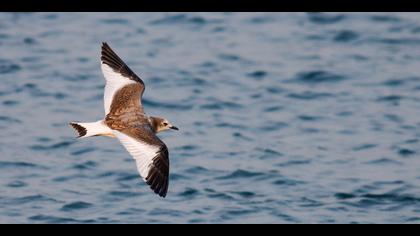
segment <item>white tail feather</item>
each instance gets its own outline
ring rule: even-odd
[[[96,136],[109,136],[114,137],[112,131],[109,127],[104,124],[103,120],[99,120],[101,121],[87,123],[71,122],[70,125],[77,131],[79,135],[78,138],[82,138]]]

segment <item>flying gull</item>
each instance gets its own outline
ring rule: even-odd
[[[168,190],[169,176],[169,155],[167,146],[155,134],[159,132],[171,129],[178,130],[178,128],[172,125],[167,119],[158,117],[147,116],[144,112],[141,99],[145,89],[144,83],[140,77],[136,75],[110,47],[105,41],[102,45],[101,56],[101,68],[106,81],[104,96],[104,103],[105,115],[104,119],[95,122],[87,123],[71,122],[70,124],[78,133],[78,138],[82,138],[96,136],[105,136],[117,138],[132,156],[135,160],[139,174],[155,193],[162,197],[166,196]]]

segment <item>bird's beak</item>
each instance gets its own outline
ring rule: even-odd
[[[176,130],[180,130],[176,127],[174,126],[171,126],[170,129]]]

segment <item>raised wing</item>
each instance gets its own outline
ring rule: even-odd
[[[104,96],[104,102],[105,116],[109,113],[115,96],[119,90],[128,85],[137,84],[134,86],[138,87],[139,94],[135,94],[137,97],[125,97],[125,99],[133,100],[135,99],[140,100],[143,94],[145,87],[144,83],[124,62],[109,46],[105,41],[102,45],[101,56],[101,68],[106,81]]]
[[[162,197],[166,196],[168,190],[169,178],[169,154],[166,146],[152,131],[152,130],[146,127],[139,127],[135,128],[130,128],[119,131],[114,130],[113,132],[127,150],[135,160],[139,174],[155,193]]]

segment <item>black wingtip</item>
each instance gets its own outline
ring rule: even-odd
[[[114,71],[119,72],[125,67],[127,67],[125,63],[123,61],[112,49],[106,42],[102,42],[101,53],[101,59],[102,63],[106,64],[111,67]],[[128,70],[130,69],[125,69]]]
[[[72,122],[70,122],[69,125],[73,127],[78,133],[79,136],[76,138],[79,138],[84,136],[88,133],[87,132],[86,128],[76,123]]]
[[[104,48],[110,48],[110,47],[107,42],[102,42],[102,47],[101,45],[103,51]]]
[[[169,154],[166,145],[163,145],[157,153],[157,156],[153,158],[152,166],[146,178],[146,182],[154,192],[154,193],[159,195],[161,197],[165,198],[168,191],[169,181]]]
[[[101,61],[102,63],[111,67],[114,72],[119,73],[125,77],[140,83],[144,85],[143,81],[128,67],[125,63],[113,50],[106,42],[102,42],[101,53]]]

